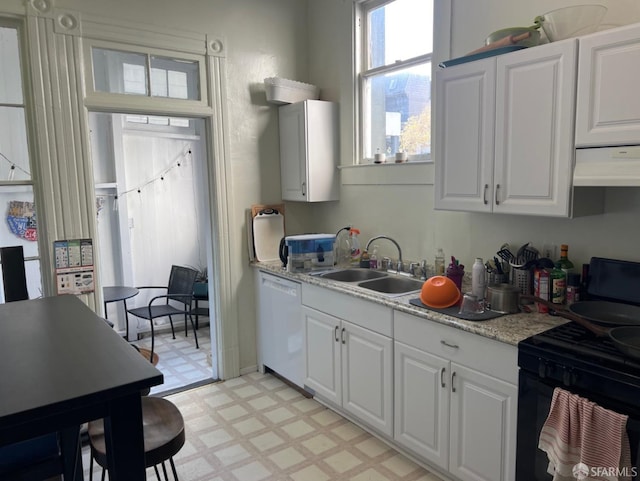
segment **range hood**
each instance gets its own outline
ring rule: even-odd
[[[576,153],[573,186],[631,187],[640,187],[640,146],[619,146],[617,147],[577,148]]]

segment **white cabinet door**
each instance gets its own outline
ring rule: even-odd
[[[495,107],[495,58],[489,58],[436,71],[436,106],[434,154],[435,162],[435,209],[488,212],[492,210]]]
[[[301,287],[300,283],[259,271],[258,276],[258,344],[259,362],[263,371],[265,366],[271,369],[302,388],[304,379],[303,332],[303,323],[301,311]]]
[[[570,215],[571,184],[574,155],[574,125],[577,40],[570,39],[563,41],[445,68],[436,72],[435,161],[435,209],[555,216]]]
[[[419,456],[448,471],[449,448],[449,361],[396,341],[394,345],[395,395],[394,438],[398,443],[412,451]]]
[[[306,144],[306,117],[304,104],[293,104],[294,108],[279,108],[280,147],[282,200],[306,201],[307,165],[305,161],[307,157]]]
[[[282,200],[311,202],[339,200],[339,187],[337,171],[338,153],[338,110],[337,103],[315,100],[306,101],[279,107]]]
[[[515,432],[517,409],[517,386],[505,382],[452,362],[451,389],[451,409],[450,472],[459,479],[467,481],[513,481],[515,477],[515,453],[516,439]]]
[[[393,344],[390,338],[360,327],[343,320],[341,333],[342,353],[342,370],[343,388],[342,405],[344,409],[379,431],[389,436],[393,436],[393,382],[392,378]]]
[[[574,153],[575,69],[577,58],[577,41],[572,39],[521,51],[516,54],[497,57],[496,94],[496,131],[493,212],[558,216],[569,216]]]
[[[305,385],[312,389],[321,396],[337,405],[341,405],[342,399],[342,384],[340,364],[341,354],[341,346],[340,337],[341,321],[334,317],[303,305],[303,312],[305,332]]]
[[[638,79],[640,75],[640,25],[635,24],[584,36],[579,39],[580,50],[579,55],[576,125],[576,147],[598,146],[637,145],[640,140],[640,97],[638,93]]]

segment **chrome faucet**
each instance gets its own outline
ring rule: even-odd
[[[368,251],[370,246],[373,241],[380,239],[386,239],[390,241],[397,247],[398,253],[398,258],[399,256],[397,267],[397,272],[402,272],[403,268],[402,252],[400,246],[395,240],[390,237],[384,235],[380,235],[372,238],[368,241],[364,250]]]

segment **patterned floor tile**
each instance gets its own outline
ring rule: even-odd
[[[180,410],[185,420],[186,442],[174,460],[181,481],[442,481],[438,476],[424,469],[364,430],[270,375],[253,373],[225,382],[206,385],[168,396]],[[83,460],[88,480],[89,448],[83,447]],[[94,467],[94,479],[99,479],[100,468]],[[152,469],[147,470],[148,479],[156,479]]]

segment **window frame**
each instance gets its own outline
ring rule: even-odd
[[[115,108],[122,113],[136,113],[142,111],[163,116],[167,116],[175,113],[179,115],[186,107],[195,115],[209,115],[211,110],[207,81],[207,72],[208,66],[205,54],[198,54],[148,47],[141,45],[131,45],[110,41],[85,38],[83,44],[84,58],[89,60],[88,67],[84,69],[85,81],[85,105],[94,110],[110,110]],[[93,66],[93,47],[103,49],[143,55],[147,56],[146,66],[148,95],[141,95],[99,91],[95,89]],[[149,90],[151,78],[150,73],[152,68],[150,62],[151,57],[164,57],[198,63],[199,99],[189,99],[153,96]]]
[[[366,97],[368,92],[366,87],[368,79],[381,74],[403,70],[421,64],[431,62],[431,103],[433,111],[435,101],[434,74],[439,62],[450,58],[451,4],[450,0],[434,0],[433,13],[434,22],[433,29],[433,48],[431,53],[418,56],[391,64],[369,69],[367,64],[369,35],[367,17],[368,13],[377,8],[394,2],[396,0],[353,0],[354,22],[353,41],[354,109],[355,116],[354,127],[354,165],[367,165],[372,163],[372,157],[365,157],[366,146],[370,139],[370,133]],[[434,163],[430,153],[410,156],[411,162]]]
[[[30,70],[26,51],[27,47],[26,26],[24,21],[0,13],[0,27],[16,29],[18,41],[18,53],[21,75],[22,103],[9,103],[0,105],[9,107],[22,108],[24,112],[26,135],[29,179],[0,180],[0,189],[7,192],[23,193],[28,192],[36,206],[41,205],[40,198],[39,184],[37,180],[37,173],[34,173],[34,154],[35,148],[34,144],[33,109],[32,99],[30,95]],[[36,255],[25,255],[25,268],[27,272],[27,282],[29,287],[35,287],[41,297],[43,290],[42,263],[41,256],[43,239],[43,235],[38,235],[36,242]],[[43,229],[44,223],[43,213],[44,209],[39,209],[41,214],[37,215],[39,228]],[[30,272],[34,272],[38,279],[34,279]],[[1,298],[4,303],[4,290]],[[22,242],[16,242],[17,245],[22,245]],[[35,267],[30,263],[36,263]],[[0,162],[5,162],[3,158]]]

